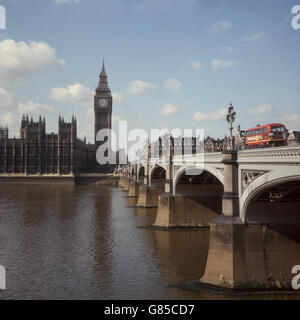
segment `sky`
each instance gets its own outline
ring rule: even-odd
[[[0,0],[6,11],[6,30],[0,29],[0,124],[10,126],[10,136],[19,134],[18,129],[22,114],[27,113],[37,119],[40,113],[47,118],[47,132],[57,132],[57,121],[59,113],[68,121],[74,113],[78,118],[78,137],[86,136],[92,143],[94,139],[93,93],[97,85],[103,57],[113,98],[113,125],[117,129],[119,119],[128,121],[128,129],[143,128],[148,132],[156,128],[205,129],[205,135],[222,137],[229,132],[225,116],[230,100],[238,116],[233,126],[240,124],[242,129],[247,129],[259,124],[278,122],[286,124],[289,129],[300,129],[300,29],[294,30],[291,23],[296,14],[292,14],[293,6],[300,4],[300,0],[74,0]]]

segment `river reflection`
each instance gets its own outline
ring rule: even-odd
[[[126,193],[119,189],[106,186],[99,187],[77,186],[2,186],[0,188],[0,264],[6,267],[7,275],[7,290],[0,292],[0,299],[231,299],[231,297],[203,291],[188,291],[172,286],[175,284],[194,279],[198,279],[203,275],[207,257],[209,238],[209,230],[205,229],[194,230],[166,231],[138,227],[150,225],[154,221],[156,210],[135,208],[136,199],[126,197]],[[260,296],[256,298],[270,298]]]

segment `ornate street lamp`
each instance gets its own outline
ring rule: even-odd
[[[236,116],[236,112],[234,112],[234,106],[233,108],[231,101],[228,107],[228,112],[226,116],[226,119],[229,125],[230,135],[230,150],[232,150],[234,149],[233,142],[232,129],[233,131],[233,123],[235,120]]]

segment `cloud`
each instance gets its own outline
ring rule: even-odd
[[[274,107],[270,104],[265,104],[260,106],[259,106],[255,108],[250,109],[249,111],[250,115],[264,115],[272,113],[270,112],[274,113],[275,111]]]
[[[5,113],[0,115],[0,125],[4,125],[9,127],[9,130],[11,127],[15,127],[17,126],[17,122],[18,120],[16,114],[11,112],[7,112]]]
[[[134,95],[143,94],[147,92],[151,91],[155,89],[155,85],[151,83],[140,80],[135,80],[137,81],[132,81],[129,85],[127,92]]]
[[[86,111],[87,116],[89,117],[87,118],[93,119],[94,117],[94,109],[95,108],[91,107]]]
[[[226,110],[227,109],[223,108],[213,113],[206,113],[196,112],[193,117],[195,119],[193,120],[204,121],[213,121],[223,119],[225,120]]]
[[[286,125],[289,130],[293,130],[295,129],[300,130],[300,114],[295,114],[291,115],[286,115],[282,117],[282,120],[285,125],[286,123]]]
[[[161,109],[160,113],[166,115],[172,115],[178,112],[179,112],[179,106],[169,103],[166,103],[162,109]]]
[[[215,22],[211,28],[211,32],[214,33],[228,30],[232,28],[232,24],[231,22],[226,20],[222,20],[222,21]]]
[[[0,88],[0,125],[6,125],[9,127],[10,137],[14,136],[18,136],[19,130],[20,121],[22,114],[36,114],[55,113],[55,109],[53,107],[35,102],[31,101],[31,100],[25,103],[20,102],[18,103],[15,99],[13,95],[6,91],[2,88]]]
[[[55,109],[53,107],[45,105],[40,104],[36,102],[30,101],[26,102],[28,103],[19,103],[18,106],[18,111],[25,114],[28,113],[35,113],[39,114],[46,113],[54,113],[55,111]]]
[[[93,105],[93,94],[92,90],[88,88],[81,84],[77,83],[77,84],[67,86],[67,88],[52,88],[49,96],[54,100],[65,103],[79,104],[83,106],[89,107]]]
[[[218,70],[216,69],[223,68],[229,68],[233,66],[234,65],[234,61],[232,60],[225,60],[217,59],[213,59],[211,62],[213,69]]]
[[[267,37],[267,34],[263,31],[259,31],[261,32],[255,32],[251,34],[247,35],[242,38],[242,41],[253,41],[263,39]]]
[[[203,64],[199,61],[195,60],[196,61],[192,61],[188,63],[188,65],[191,69],[195,71],[199,71],[203,68]]]
[[[10,110],[15,108],[16,106],[16,102],[12,94],[11,94],[4,89],[2,88],[0,88],[0,110]]]
[[[22,84],[25,80],[36,74],[50,71],[56,68],[65,66],[65,60],[57,58],[55,49],[45,42],[37,42],[31,41],[27,43],[23,41],[17,42],[11,39],[8,39],[0,42],[0,81],[6,82],[11,81],[17,82]]]
[[[57,4],[66,4],[79,3],[82,1],[80,0],[55,0],[53,1]]]
[[[180,91],[181,87],[182,87],[182,83],[179,81],[175,79],[169,79],[163,82],[163,83],[165,87],[166,88],[176,92],[179,91]]]
[[[113,101],[117,103],[118,104],[123,104],[124,100],[123,96],[121,94],[117,93],[113,93],[112,95],[113,97]]]

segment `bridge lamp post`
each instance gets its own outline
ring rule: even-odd
[[[230,150],[232,150],[234,149],[233,142],[233,137],[232,133],[233,127],[233,123],[235,120],[236,116],[236,112],[234,110],[234,106],[233,108],[231,101],[228,108],[228,112],[226,116],[227,121],[229,125],[230,135]]]

